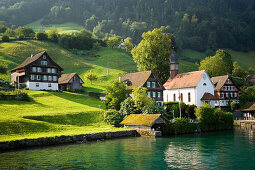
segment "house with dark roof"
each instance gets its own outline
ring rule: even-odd
[[[197,106],[200,106],[204,104],[204,102],[208,103],[214,107],[215,100],[214,93],[214,85],[211,80],[206,71],[204,70],[178,74],[178,60],[177,56],[172,54],[170,57],[170,76],[163,86],[165,87],[163,98],[164,96],[164,102],[177,101],[181,101],[189,105],[193,104]]]
[[[242,114],[243,112],[243,118],[246,120],[254,120],[255,112],[255,102],[250,102],[246,103],[241,109]]]
[[[142,130],[163,131],[165,130],[169,127],[167,125],[169,122],[165,117],[160,114],[131,114],[120,123],[121,124],[123,124],[125,128],[130,128]]]
[[[154,99],[158,105],[163,106],[163,92],[164,88],[160,81],[159,80],[156,74],[151,71],[145,71],[141,72],[129,73],[120,78],[120,81],[125,82],[126,84],[127,89],[132,90],[138,88],[143,88],[141,87],[147,88],[147,92],[148,96]]]
[[[82,84],[84,84],[83,80],[81,79],[77,73],[70,73],[68,74],[64,74],[58,79],[59,89],[60,90],[64,91],[68,89],[79,90],[83,89],[82,88]]]
[[[238,86],[231,77],[232,76],[227,75],[222,76],[212,77],[211,79],[215,87],[214,90],[215,97],[216,99],[215,106],[227,106],[229,101],[234,101],[238,103],[239,101],[239,92],[240,90]]]
[[[16,85],[19,87],[22,85],[29,89],[30,90],[58,90],[58,80],[61,75],[61,71],[63,71],[63,70],[58,64],[54,62],[50,56],[48,55],[46,51],[34,55],[33,54],[29,57],[22,63],[18,66],[14,68],[10,71],[11,73],[11,83]]]

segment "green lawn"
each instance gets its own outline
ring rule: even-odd
[[[28,26],[32,27],[35,32],[42,31],[40,30],[46,31],[50,29],[52,27],[56,27],[60,34],[67,33],[71,33],[81,31],[79,30],[84,29],[84,27],[75,23],[70,23],[72,22],[60,24],[55,24],[44,26],[46,25],[42,26],[40,22],[43,20],[41,19],[39,20],[38,20],[34,22],[27,25]]]
[[[25,138],[33,138],[49,136],[81,134],[98,132],[122,130],[119,128],[115,128],[103,122],[103,116],[104,106],[100,100],[89,97],[86,95],[67,92],[55,92],[33,91],[28,91],[29,96],[32,98],[32,101],[0,101],[0,141],[13,140]]]

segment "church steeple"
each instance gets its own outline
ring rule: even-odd
[[[170,64],[169,62],[170,68],[170,79],[173,79],[178,73],[178,58],[175,52],[173,52],[170,57]]]

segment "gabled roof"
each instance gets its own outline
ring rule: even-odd
[[[218,100],[219,99],[217,95],[215,95],[215,96],[210,93],[204,93],[203,98],[202,96],[201,100]]]
[[[212,77],[211,80],[215,86],[214,90],[217,91],[218,91],[223,87],[227,80],[228,79],[230,79],[234,85],[235,85],[238,90],[240,90],[238,86],[231,77],[232,76],[227,75],[223,75],[223,76]]]
[[[77,73],[70,73],[68,74],[62,74],[60,78],[58,80],[58,84],[65,84],[69,83],[69,82],[75,75],[82,80]]]
[[[168,122],[168,120],[160,114],[132,114],[130,115],[119,124],[132,125],[137,125],[152,126],[157,119],[160,118],[161,118],[167,122]]]
[[[242,113],[243,112],[255,111],[255,102],[250,102],[246,104],[241,108]]]
[[[186,73],[178,74],[172,79],[169,78],[164,85],[164,86],[166,90],[171,89],[176,89],[185,88],[196,87],[200,80],[201,80],[203,73],[204,75],[205,70],[200,70],[202,71],[198,71],[190,72]]]
[[[133,89],[143,87],[143,86],[146,82],[150,76],[152,73],[153,75],[152,71],[144,71],[142,72],[129,73],[125,75],[121,78],[122,83],[123,82],[126,82],[128,84],[127,89]],[[158,80],[158,82],[162,88],[163,88],[162,84],[160,82],[155,74],[154,73],[154,77]]]
[[[211,79],[212,81],[215,86],[215,90],[220,90],[222,88],[229,77],[228,75],[223,75],[225,76],[221,76],[213,77]]]
[[[39,59],[39,58],[45,54],[48,54],[46,53],[48,52],[45,51],[41,52],[32,56],[29,57],[18,66],[14,68],[11,70],[10,70],[11,72],[16,70],[19,69],[23,68]],[[62,70],[64,70],[58,65],[51,59],[52,62],[56,65]]]

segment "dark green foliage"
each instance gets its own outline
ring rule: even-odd
[[[179,102],[168,102],[166,103],[170,103],[168,107],[167,106],[167,111],[169,116],[166,117],[171,118],[175,118],[180,117]],[[187,106],[184,102],[180,102],[181,113],[181,117],[185,117],[188,118],[188,114],[186,114],[186,110]]]
[[[225,129],[229,129],[233,128],[233,114],[230,112],[225,112],[223,111],[219,108],[218,108],[214,110],[215,118],[216,118],[215,123],[216,124],[215,129],[218,130]]]
[[[188,118],[192,119],[196,119],[195,112],[195,108],[197,107],[193,104],[194,105],[187,105],[185,112],[187,116],[188,114]]]
[[[233,101],[233,103],[232,101],[230,105],[231,107],[232,112],[233,111],[237,109],[238,109],[238,103]]]
[[[30,101],[30,97],[27,95],[28,94],[22,91],[10,91],[4,92],[6,91],[0,91],[0,100],[19,100],[26,101]]]
[[[2,74],[6,74],[8,69],[7,65],[1,64],[0,67],[0,73]]]
[[[135,112],[134,101],[129,97],[126,99],[121,103],[120,112],[122,115],[126,116]]]
[[[128,90],[127,92],[125,83],[117,81],[114,81],[112,85],[107,87],[106,90],[106,97],[105,103],[107,108],[110,109],[120,110],[120,104],[127,98]]]
[[[31,27],[20,27],[15,30],[15,31],[18,36],[23,36],[27,38],[29,37],[31,37],[29,38],[34,37],[35,33]]]
[[[7,29],[8,28],[4,25],[0,25],[0,33],[4,33]]]
[[[124,118],[122,114],[118,111],[114,110],[107,110],[109,111],[105,111],[104,116],[104,121],[108,123],[117,127],[121,125],[119,124],[123,119]]]
[[[170,124],[170,133],[173,134],[180,134],[195,133],[197,129],[197,123],[193,123],[189,122],[189,119],[187,118],[175,118],[173,123]]]
[[[35,38],[38,40],[47,40],[48,38],[48,34],[44,32],[38,32],[35,34]]]
[[[242,87],[241,92],[240,90],[239,95],[240,105],[242,106],[247,103],[250,102],[255,102],[255,87],[254,85],[252,86],[246,86]]]
[[[166,109],[165,111],[164,107],[156,105],[148,105],[150,106],[146,106],[142,109],[142,113],[145,114],[157,114],[166,115]]]
[[[2,38],[2,42],[8,42],[9,41],[9,37],[7,35],[3,35]]]

